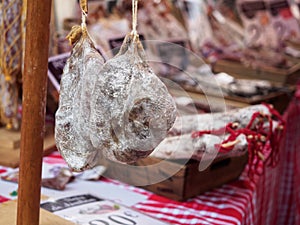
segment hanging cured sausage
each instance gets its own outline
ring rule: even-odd
[[[76,170],[81,170],[92,167],[95,165],[99,152],[92,144],[89,137],[89,120],[91,111],[90,102],[97,78],[104,62],[103,58],[99,54],[87,32],[85,24],[82,27],[78,26],[74,27],[69,36],[70,41],[73,43],[73,51],[65,66],[60,85],[60,92],[59,107],[56,113],[56,117],[55,134],[56,144],[62,155],[70,167]]]
[[[105,155],[109,158],[124,162],[131,162],[148,155],[165,137],[175,121],[176,115],[175,103],[169,94],[165,86],[153,72],[146,62],[143,48],[137,36],[133,34],[128,34],[118,55],[106,63],[103,68],[101,74],[96,83],[96,90],[103,90],[97,95],[93,96],[91,106],[92,113],[91,114],[92,125],[91,139],[93,146],[103,149]]]

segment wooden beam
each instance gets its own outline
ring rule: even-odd
[[[18,198],[17,217],[17,225],[39,225],[40,200],[41,174],[43,149],[44,127],[46,98],[47,76],[48,48],[49,38],[49,28],[51,8],[51,0],[35,1],[37,0],[27,0],[26,32],[25,45],[25,54],[23,80],[22,123],[21,127],[20,162]]]

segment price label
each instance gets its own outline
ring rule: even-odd
[[[42,203],[41,207],[55,214],[73,222],[82,225],[134,225],[138,224],[149,225],[164,225],[168,224],[163,222],[127,207],[120,205],[108,200],[105,200],[89,194],[82,194],[84,195],[79,195],[62,198],[55,201],[51,201]]]

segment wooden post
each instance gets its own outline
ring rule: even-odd
[[[25,50],[24,69],[23,78],[23,91],[21,137],[20,162],[18,198],[17,217],[17,225],[39,225],[40,199],[41,175],[43,149],[44,127],[45,113],[47,78],[48,47],[49,39],[49,28],[51,8],[51,0],[44,0],[40,1],[34,0],[27,0],[27,12],[26,27]]]

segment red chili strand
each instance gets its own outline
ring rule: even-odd
[[[284,127],[285,123],[281,115],[273,108],[267,104],[263,104],[268,108],[271,115],[263,114],[260,112],[254,112],[249,122],[245,128],[236,129],[233,123],[228,124],[224,127],[219,129],[208,131],[209,130],[199,131],[193,132],[191,136],[194,138],[200,137],[205,134],[221,135],[226,134],[230,134],[221,144],[214,146],[218,148],[220,153],[227,153],[231,151],[235,146],[226,147],[222,147],[222,145],[236,140],[240,134],[245,135],[248,143],[248,163],[249,167],[248,174],[251,179],[255,174],[259,175],[264,172],[264,166],[261,172],[258,171],[259,165],[263,160],[264,165],[271,166],[276,166],[279,159],[279,147],[282,137],[280,128],[273,131],[273,121],[272,116],[278,122],[278,126]],[[265,147],[268,142],[270,145],[270,153],[265,159],[261,159],[260,156],[261,155],[265,156],[264,151]]]

